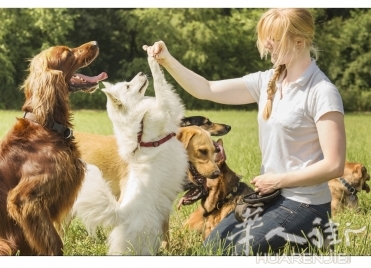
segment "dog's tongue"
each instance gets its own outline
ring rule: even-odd
[[[177,208],[178,208],[178,211],[182,205],[184,206],[192,204],[208,194],[208,191],[206,185],[206,179],[205,179],[202,186],[201,187],[199,186],[191,189],[179,200]]]
[[[177,207],[178,211],[183,204],[184,206],[185,198],[185,197],[182,197],[179,201]]]
[[[107,73],[103,72],[102,73],[96,76],[92,77],[77,73],[76,73],[73,75],[77,76],[82,79],[90,83],[98,83],[100,81],[107,79],[108,77]]]
[[[202,197],[202,191],[199,189],[201,188],[194,188],[190,190],[180,199],[177,207],[178,209],[179,210],[182,205],[188,205],[192,204],[198,200]]]

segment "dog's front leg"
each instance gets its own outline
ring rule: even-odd
[[[150,66],[153,78],[153,82],[156,99],[157,105],[160,107],[168,108],[172,107],[174,104],[171,106],[171,102],[175,103],[179,101],[174,99],[174,95],[175,95],[170,84],[168,84],[165,78],[163,71],[160,66],[153,57],[148,57],[149,66]]]
[[[154,89],[155,93],[157,106],[161,108],[162,111],[166,112],[168,119],[172,119],[180,122],[181,118],[184,117],[184,113],[185,113],[183,104],[179,96],[174,91],[172,85],[167,82],[163,71],[161,67],[153,57],[148,57],[149,66],[150,66],[153,78]]]
[[[148,57],[148,61],[152,74],[154,81],[154,86],[155,92],[157,87],[157,89],[160,89],[158,88],[167,84],[165,77],[165,76],[161,67],[153,57]],[[156,95],[157,97],[157,93],[161,93],[160,92],[156,92]]]

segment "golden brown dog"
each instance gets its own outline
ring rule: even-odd
[[[201,197],[201,204],[189,217],[184,224],[190,228],[201,232],[204,240],[222,219],[235,209],[237,201],[246,194],[254,192],[253,189],[246,184],[240,181],[240,176],[228,167],[222,139],[220,139],[216,142],[219,149],[215,155],[215,159],[221,172],[220,176],[214,179],[208,178],[206,183],[207,193]],[[191,200],[194,202],[187,202],[186,204],[193,203],[198,200]]]
[[[95,165],[102,171],[103,176],[106,180],[110,182],[111,189],[113,193],[116,197],[120,197],[120,184],[126,181],[121,179],[126,177],[128,170],[126,162],[122,160],[118,153],[118,149],[115,136],[113,135],[101,135],[83,132],[75,131],[74,134],[75,140],[81,152],[82,159],[87,163]]]
[[[344,175],[340,178],[336,178],[329,181],[329,185],[332,196],[331,207],[332,213],[333,215],[341,211],[345,208],[348,208],[358,210],[359,208],[359,203],[357,193],[363,190],[369,193],[370,191],[370,187],[366,182],[370,180],[370,176],[367,171],[366,167],[360,163],[346,162],[344,170]]]
[[[69,93],[77,91],[93,92],[98,86],[100,81],[108,76],[104,73],[95,77],[89,77],[74,73],[79,69],[89,65],[97,56],[99,52],[98,42],[93,41],[73,49],[66,46],[55,46],[41,52],[32,59],[29,68],[30,72],[22,87],[25,92],[26,101],[22,108],[24,114],[23,118],[17,118],[14,125],[1,142],[0,149],[0,255],[63,255],[63,246],[62,241],[54,226],[59,224],[62,217],[71,209],[83,181],[86,166],[80,160],[80,153],[73,138],[71,114],[69,103]]]

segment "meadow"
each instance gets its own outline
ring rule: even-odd
[[[228,124],[233,127],[228,134],[222,137],[227,156],[227,162],[230,168],[242,176],[242,180],[248,183],[253,177],[259,173],[261,157],[259,149],[256,111],[203,111],[187,111],[187,116],[194,115],[201,115],[209,117],[211,121]],[[357,213],[348,210],[338,214],[332,218],[338,230],[335,247],[336,253],[350,256],[371,256],[371,243],[370,225],[371,213],[369,209],[371,205],[371,194],[362,192],[358,194],[360,201],[361,211]],[[210,249],[202,245],[201,235],[183,228],[183,223],[199,204],[198,202],[189,206],[184,206],[178,211],[176,207],[178,199],[174,203],[174,209],[170,219],[170,230],[171,242],[169,250],[161,249],[157,255],[166,256],[206,256],[211,255]],[[346,113],[345,118],[347,141],[347,161],[363,163],[371,173],[371,113]],[[105,242],[109,233],[109,228],[99,228],[95,237],[90,237],[79,220],[75,219],[69,227],[63,240],[65,245],[64,251],[65,255],[76,256],[90,256],[105,255],[107,250]],[[87,110],[79,110],[74,112],[74,129],[76,130],[101,134],[112,134],[112,126],[105,111]],[[14,123],[16,117],[22,117],[22,111],[0,111],[0,137],[4,136],[6,132]],[[329,252],[322,252],[321,254],[329,254]],[[219,137],[213,137],[216,141]]]

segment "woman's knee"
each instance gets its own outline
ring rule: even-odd
[[[308,235],[318,234],[317,228],[324,225],[328,222],[327,211],[330,207],[326,205],[314,206],[308,205],[297,202],[281,197],[280,199],[265,210],[261,215],[257,215],[252,219],[245,220],[243,223],[237,221],[233,212],[231,213],[213,230],[205,241],[205,245],[209,245],[212,241],[215,248],[224,248],[224,254],[230,251],[234,255],[266,254],[276,252],[287,245],[291,245],[297,249],[306,248],[310,242],[308,239]]]

